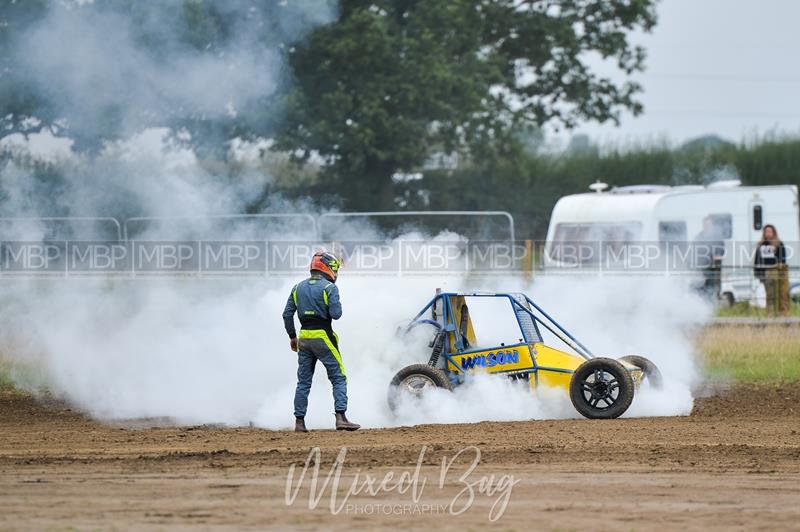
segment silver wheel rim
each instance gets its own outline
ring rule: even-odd
[[[436,388],[436,384],[432,379],[424,375],[418,375],[420,374],[407,377],[401,382],[401,388],[412,395],[418,397],[420,397],[426,389]]]

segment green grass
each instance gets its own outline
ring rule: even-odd
[[[14,385],[13,381],[11,377],[11,364],[6,360],[0,358],[0,392],[2,392],[14,390]]]
[[[731,379],[748,382],[759,382],[772,381],[795,382],[800,381],[800,329],[775,325],[764,327],[718,327],[704,330],[697,339],[697,346],[703,357],[703,362],[707,373],[710,377],[720,379]]]
[[[739,302],[730,307],[721,307],[716,310],[715,315],[718,317],[754,317],[763,318],[768,317],[766,309],[751,306],[746,302]],[[789,314],[787,315],[800,317],[800,305],[795,304],[791,304]]]
[[[0,354],[0,393],[8,394],[8,393],[25,395],[33,391],[46,393],[46,388],[43,376],[35,367],[13,361]]]

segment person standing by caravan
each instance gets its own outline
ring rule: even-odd
[[[769,314],[774,315],[778,313],[788,315],[789,308],[788,267],[786,263],[785,247],[779,238],[776,228],[772,224],[768,224],[763,227],[762,237],[756,249],[754,264],[754,274],[764,284],[767,302],[767,310]]]
[[[693,242],[695,266],[703,272],[703,284],[699,289],[709,297],[715,298],[719,296],[719,291],[721,275],[721,263],[725,250],[724,238],[721,230],[715,225],[711,216],[706,216],[703,220],[703,229],[698,233]]]

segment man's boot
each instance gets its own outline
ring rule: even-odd
[[[335,412],[336,422],[336,430],[344,430],[353,431],[359,429],[361,425],[354,423],[350,422],[346,417],[345,412]]]
[[[308,432],[308,430],[305,425],[304,418],[300,417],[296,417],[295,423],[295,427],[294,431],[297,432]]]

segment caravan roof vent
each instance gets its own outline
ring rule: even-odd
[[[616,187],[611,190],[611,193],[618,194],[636,194],[659,193],[669,192],[670,187],[665,185],[635,185]]]
[[[589,189],[597,193],[601,193],[608,189],[609,185],[606,183],[599,181],[601,180],[596,180],[594,183],[589,185]]]
[[[727,179],[725,180],[719,180],[711,183],[707,185],[707,188],[733,188],[741,186],[741,180],[737,179]]]

